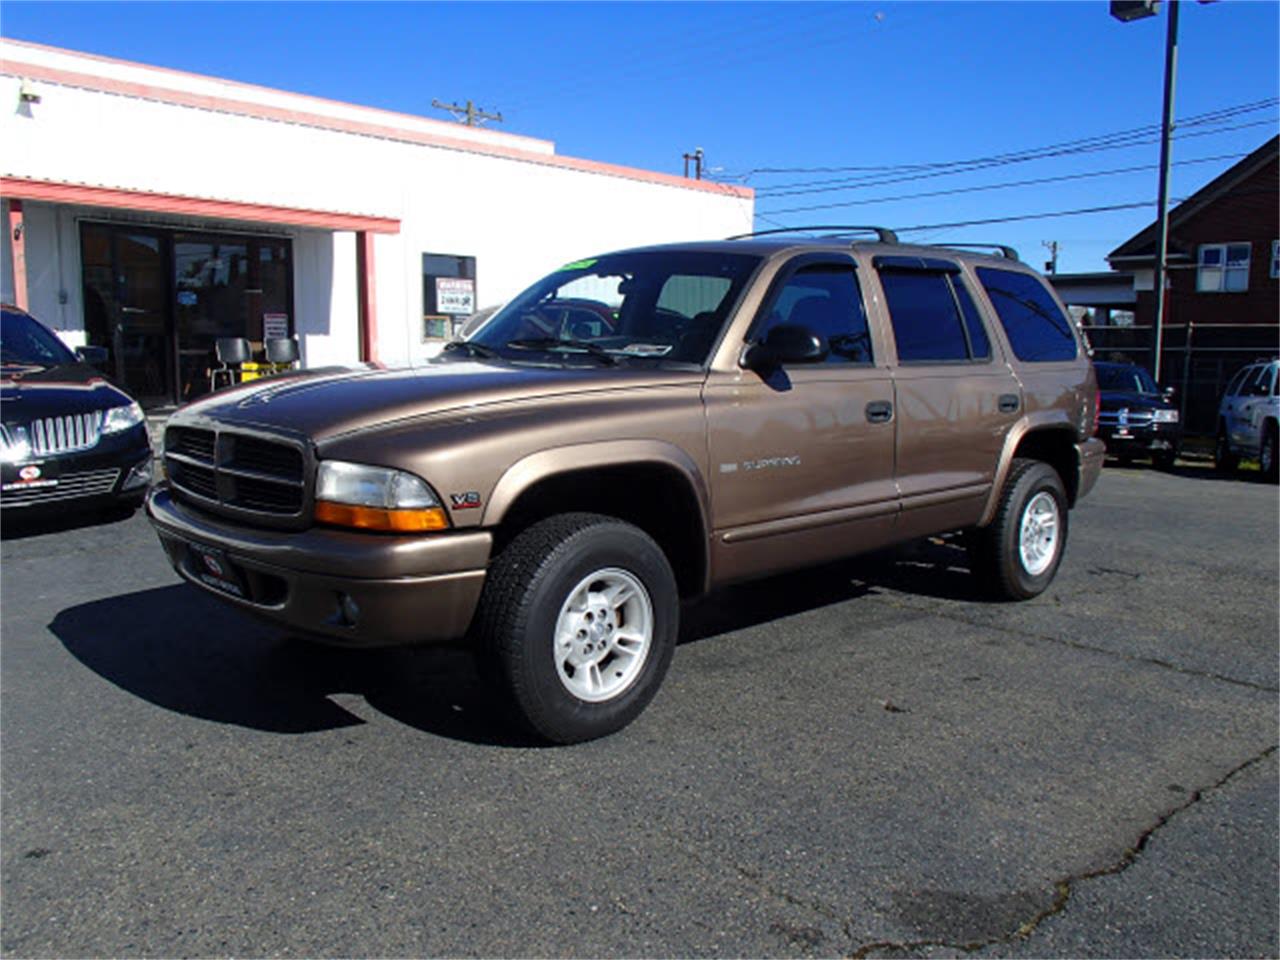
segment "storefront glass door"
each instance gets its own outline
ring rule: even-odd
[[[172,359],[170,350],[169,285],[166,244],[162,235],[148,231],[115,229],[96,225],[85,225],[82,231],[82,250],[84,269],[85,323],[87,342],[108,348],[108,371],[123,388],[148,407],[170,402],[173,394]]]
[[[87,342],[108,348],[110,376],[148,407],[187,402],[209,391],[210,371],[217,365],[215,345],[220,337],[239,337],[249,340],[256,358],[262,355],[264,338],[293,335],[291,247],[289,239],[137,229],[119,225],[84,223],[81,228],[85,325]]]

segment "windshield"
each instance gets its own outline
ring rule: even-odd
[[[76,356],[52,333],[27,315],[5,310],[0,313],[0,361],[5,365],[14,365],[47,367],[78,362]]]
[[[1141,367],[1124,365],[1123,366],[1097,365],[1096,371],[1099,388],[1104,391],[1131,392],[1146,394],[1158,394],[1159,390],[1149,373]]]
[[[465,343],[510,360],[528,359],[533,354],[563,362],[567,358],[607,364],[638,360],[703,365],[730,311],[760,258],[741,254],[676,251],[653,251],[609,255],[570,263],[518,295]]]

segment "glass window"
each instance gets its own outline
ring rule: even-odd
[[[1147,394],[1156,394],[1160,392],[1150,374],[1143,368],[1131,365],[1100,363],[1095,365],[1098,386],[1101,390]]]
[[[892,325],[900,363],[910,363],[969,360],[968,342],[956,298],[948,274],[927,272],[882,270],[880,274]]]
[[[1233,396],[1239,393],[1241,384],[1247,376],[1252,372],[1253,368],[1246,367],[1235,374],[1230,381],[1226,390],[1227,395]]]
[[[984,267],[977,270],[978,277],[991,300],[1015,354],[1020,360],[1031,362],[1047,362],[1073,360],[1078,354],[1077,342],[1069,322],[1049,292],[1038,278],[1030,274],[1001,269]]]
[[[762,341],[773,327],[784,324],[799,325],[824,338],[830,348],[826,363],[870,364],[873,358],[867,321],[859,287],[852,264],[814,264],[801,267],[777,294],[766,318],[754,332],[753,339]]]
[[[45,367],[75,363],[77,358],[55,335],[28,316],[7,310],[0,312],[0,361],[7,365]]]
[[[451,339],[467,318],[479,309],[476,299],[476,261],[475,257],[424,253],[422,257],[423,285],[423,340]]]
[[[703,364],[739,294],[760,260],[749,255],[668,251],[648,251],[589,258],[566,265],[517,296],[467,339],[470,343],[493,350],[509,360],[548,363],[669,361],[685,364]]]
[[[952,286],[961,309],[970,344],[970,351],[972,359],[989,359],[991,355],[990,343],[980,315],[972,298],[968,292],[965,284],[957,274],[950,278]]]
[[[1249,380],[1245,389],[1246,394],[1254,396],[1269,396],[1271,392],[1271,385],[1273,373],[1273,368],[1269,365],[1262,365],[1257,368],[1257,374]]]
[[[1196,288],[1198,292],[1247,292],[1251,255],[1251,245],[1247,243],[1204,244],[1199,248],[1198,255]]]

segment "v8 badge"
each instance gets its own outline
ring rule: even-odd
[[[450,494],[453,510],[475,509],[480,507],[481,503],[481,499],[479,493],[475,491]]]

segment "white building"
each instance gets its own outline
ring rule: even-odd
[[[432,354],[458,314],[503,301],[560,264],[605,250],[654,242],[722,237],[752,229],[753,193],[748,189],[562,156],[546,141],[0,38],[0,198],[3,208],[0,299],[25,307],[74,345],[93,343],[109,348],[111,369],[126,388],[151,406],[179,402],[206,391],[216,337],[243,336],[260,347],[264,336],[296,335],[307,367],[369,359],[397,365]]]

